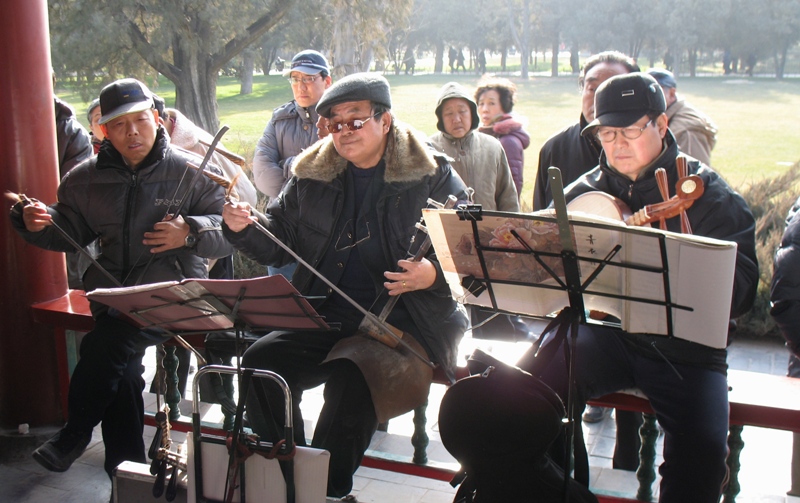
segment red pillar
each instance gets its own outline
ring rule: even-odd
[[[6,211],[11,205],[7,201],[0,216],[0,238],[4,249],[0,265],[0,425],[11,428],[23,422],[36,426],[61,423],[53,329],[33,322],[30,309],[31,304],[61,296],[67,292],[64,254],[46,251],[26,244],[11,227]],[[26,194],[49,204],[55,201],[58,175],[54,108],[51,73],[47,0],[4,0],[0,27],[0,105],[4,118],[0,123],[0,190]]]

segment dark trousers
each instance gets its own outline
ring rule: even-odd
[[[121,462],[127,460],[145,463],[143,432],[144,406],[142,396],[144,385],[142,361],[146,347],[165,341],[165,337],[142,332],[128,323],[107,315],[101,315],[96,321],[94,329],[83,337],[80,349],[80,358],[71,377],[68,402],[69,407],[68,422],[65,428],[77,432],[91,432],[96,425],[102,422],[102,431],[106,455],[105,470],[111,476],[113,469]]]
[[[634,351],[623,340],[625,334],[621,331],[595,327],[580,326],[577,342],[575,366],[577,387],[575,400],[578,419],[588,398],[595,397],[629,388],[640,388],[648,398],[665,433],[664,448],[664,461],[659,470],[662,477],[659,502],[663,503],[692,502],[718,502],[727,471],[725,462],[727,453],[728,411],[727,379],[722,373],[694,366],[674,364],[683,379],[679,378],[665,361],[647,358]],[[543,369],[540,377],[564,398],[567,385],[567,372],[563,350],[558,350],[552,360]]]
[[[350,360],[337,360],[321,364],[337,340],[353,333],[353,327],[344,326],[341,332],[277,332],[269,334],[252,345],[245,353],[243,359],[243,367],[272,371],[283,377],[291,390],[294,436],[296,445],[306,445],[303,418],[299,407],[304,391],[324,384],[324,405],[320,413],[311,443],[312,447],[328,450],[331,455],[330,460],[327,495],[333,497],[347,496],[352,488],[352,477],[359,466],[378,424],[369,389],[360,370]],[[249,393],[247,403],[247,416],[254,431],[269,441],[275,441],[283,436],[285,402],[283,394],[275,384],[263,379],[255,379],[252,386],[262,386],[269,404],[263,409],[259,407],[253,390]]]

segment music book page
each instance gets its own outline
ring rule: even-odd
[[[243,323],[250,329],[324,329],[329,328],[313,308],[282,275],[236,280],[188,279],[181,282],[168,282],[120,288],[99,289],[86,293],[89,299],[116,309],[125,314],[136,324],[144,328],[159,327],[174,331],[191,331],[196,332],[226,330],[233,329],[236,322]]]
[[[691,235],[678,234],[646,227],[629,227],[623,222],[570,210],[569,217],[574,249],[579,263],[585,308],[607,313],[619,319],[624,331],[668,335],[671,320],[673,334],[677,337],[717,348],[725,348],[736,257],[736,243]],[[549,210],[535,214],[524,214],[483,211],[481,220],[474,222],[460,219],[456,210],[423,210],[426,225],[454,298],[464,303],[493,308],[492,295],[499,310],[540,317],[551,315],[569,305],[569,298],[565,287],[561,240],[553,212]],[[462,279],[470,276],[482,281],[489,288],[475,297],[462,284]]]

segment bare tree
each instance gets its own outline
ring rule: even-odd
[[[531,8],[532,0],[507,0],[509,19],[508,25],[520,54],[521,70],[521,77],[526,80],[529,76],[528,64],[532,46],[530,30],[531,24]]]
[[[222,68],[279,22],[293,4],[295,0],[271,0],[267,2],[198,2],[191,0],[173,0],[166,2],[155,0],[119,0],[110,5],[103,0],[65,0],[66,8],[74,9],[69,14],[78,19],[89,14],[110,28],[109,45],[127,50],[127,57],[135,53],[150,66],[173,82],[176,89],[176,107],[204,129],[214,132],[218,127],[216,96],[217,77]],[[71,35],[77,43],[90,45],[99,53],[108,53],[104,43],[106,39],[97,39],[96,34],[85,30]],[[240,26],[241,19],[256,19],[245,27]]]

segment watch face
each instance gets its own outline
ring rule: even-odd
[[[186,236],[185,241],[185,246],[188,247],[192,247],[196,244],[197,240],[196,236],[195,236],[191,233]]]

